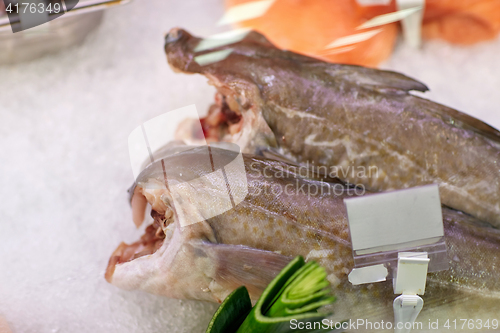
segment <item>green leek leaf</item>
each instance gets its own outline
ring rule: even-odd
[[[219,308],[211,322],[207,333],[256,333],[319,332],[329,331],[318,329],[292,329],[291,320],[297,323],[320,322],[328,315],[316,312],[321,307],[333,303],[336,299],[330,295],[329,284],[326,279],[327,275],[326,271],[315,262],[305,263],[302,257],[298,256],[287,265],[266,288],[254,307],[248,306],[250,302],[247,290],[242,286],[226,298]],[[240,316],[245,312],[246,318]],[[241,302],[237,299],[241,297]]]
[[[206,333],[235,333],[241,324],[252,309],[251,301],[246,287],[242,286],[234,291],[223,301],[214,315],[207,329]]]

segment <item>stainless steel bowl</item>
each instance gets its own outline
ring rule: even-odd
[[[30,29],[15,33],[13,32],[7,15],[0,16],[0,64],[10,64],[35,59],[47,54],[57,52],[67,47],[82,43],[87,35],[99,25],[102,19],[104,10],[109,7],[124,4],[131,0],[80,0],[78,4],[70,11],[66,13],[62,16],[39,26]]]

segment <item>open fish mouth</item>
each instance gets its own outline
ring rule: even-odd
[[[226,96],[219,92],[215,93],[215,103],[210,106],[206,116],[199,119],[186,119],[180,123],[175,134],[175,139],[188,144],[195,144],[226,142],[238,142],[244,129],[249,133],[253,131],[251,118],[239,106],[230,107]]]
[[[160,184],[153,184],[157,186],[148,186],[148,184],[141,183],[133,186],[131,200],[133,222],[138,227],[143,223],[148,203],[151,207],[151,215],[153,222],[146,227],[144,233],[139,240],[131,244],[121,243],[111,255],[105,275],[106,280],[111,283],[114,272],[117,265],[129,262],[139,258],[153,254],[163,246],[168,246],[168,243],[172,237],[175,229],[175,216],[173,208],[168,201],[170,197],[166,188],[162,188]]]
[[[146,227],[144,235],[137,241],[131,244],[121,243],[111,256],[105,275],[107,281],[124,289],[140,289],[176,298],[194,298],[218,301],[220,297],[214,296],[214,291],[209,288],[219,273],[224,271],[224,261],[218,259],[228,251],[211,245],[218,244],[211,227],[204,221],[229,210],[232,206],[227,204],[238,204],[246,195],[246,176],[241,154],[237,151],[204,146],[192,147],[182,145],[163,152],[163,158],[152,163],[141,172],[129,192],[131,194],[132,220],[137,227],[143,224],[148,205],[151,207],[151,215],[153,222]],[[188,286],[205,286],[201,289],[212,291],[197,295],[198,289],[191,290]],[[187,269],[195,266],[198,273],[193,273]],[[225,176],[230,180],[222,181]],[[237,184],[231,182],[233,178]]]
[[[257,153],[260,147],[277,147],[276,140],[272,131],[263,117],[259,107],[251,104],[246,98],[244,94],[239,94],[225,86],[214,77],[209,77],[209,84],[214,85],[217,90],[214,97],[214,102],[209,108],[206,116],[199,119],[185,119],[179,126],[175,134],[175,139],[185,143],[194,145],[206,143],[212,143],[225,142],[237,144],[241,148],[243,153]],[[201,131],[199,131],[199,123],[201,123]]]
[[[223,141],[225,136],[233,136],[241,131],[244,121],[241,110],[235,107],[231,108],[228,103],[227,97],[218,92],[215,96],[215,103],[209,108],[207,117],[201,119],[201,123],[204,137],[209,141]]]
[[[221,302],[229,292],[241,285],[247,286],[252,297],[256,299],[267,285],[290,260],[289,256],[266,249],[255,248],[239,238],[253,237],[234,231],[239,227],[244,229],[242,219],[248,220],[244,224],[257,223],[253,229],[257,229],[259,221],[247,216],[247,210],[237,212],[221,200],[228,195],[228,188],[220,185],[220,179],[216,176],[223,171],[218,167],[223,164],[225,171],[229,163],[228,174],[235,170],[234,157],[241,156],[237,152],[211,147],[214,172],[207,172],[206,165],[202,160],[207,157],[207,147],[197,147],[165,158],[152,164],[142,171],[131,190],[131,200],[133,220],[137,227],[143,223],[147,205],[151,206],[152,223],[146,227],[145,233],[138,241],[131,244],[121,243],[111,256],[105,275],[107,281],[115,286],[128,290],[138,289],[152,293],[174,298],[203,300]],[[236,204],[245,197],[247,192],[236,191],[230,192],[231,203]],[[240,185],[247,187],[246,179],[238,179]],[[231,189],[239,189],[229,182]],[[241,205],[249,207],[248,203]]]

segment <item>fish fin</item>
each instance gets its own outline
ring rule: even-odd
[[[423,108],[431,111],[439,115],[444,118],[443,120],[447,122],[452,123],[455,127],[473,131],[490,139],[500,144],[500,131],[480,120],[467,114],[437,103],[415,96],[410,96],[416,101],[419,108]],[[451,118],[446,120],[446,116]]]
[[[424,84],[403,74],[391,71],[381,70],[354,65],[332,64],[324,64],[326,73],[336,79],[349,81],[356,85],[375,88],[376,89],[392,89],[405,91],[407,92],[413,90],[422,92],[429,91],[428,87]]]
[[[274,252],[261,250],[239,245],[211,244],[205,243],[202,245],[206,248],[206,252],[216,264],[215,276],[212,277],[217,284],[227,291],[231,291],[243,285],[247,288],[252,299],[256,300],[267,286],[282,269],[289,263],[292,258]]]
[[[424,92],[429,90],[426,85],[416,80],[397,72],[376,69],[362,66],[327,63],[314,58],[303,55],[281,50],[277,48],[264,36],[256,31],[252,31],[239,45],[250,44],[259,44],[267,49],[273,57],[279,57],[294,61],[299,61],[305,66],[324,66],[326,72],[336,79],[347,80],[359,85],[372,86],[378,89],[394,89],[406,91],[414,90]],[[238,52],[237,46],[235,52]]]
[[[233,54],[238,54],[246,56],[250,54],[255,57],[264,58],[281,58],[295,63],[299,63],[303,66],[323,67],[325,71],[332,77],[332,81],[341,80],[345,80],[363,86],[372,87],[376,89],[388,89],[406,91],[414,90],[424,92],[429,89],[426,85],[418,81],[396,72],[380,70],[361,66],[327,63],[312,57],[292,52],[279,49],[263,35],[256,31],[251,31],[240,41],[211,49],[210,52],[215,49],[219,50],[230,49]],[[167,55],[169,63],[174,70],[193,73],[200,73],[205,74],[206,68],[210,68],[210,65],[206,66],[199,66],[196,62],[191,61],[192,56],[186,64],[186,59],[174,56],[180,47],[188,48],[183,51],[195,55],[194,47],[198,44],[201,39],[193,36],[183,29],[175,28],[170,31],[165,40],[165,51]],[[217,66],[219,62],[213,65]]]
[[[382,70],[354,65],[336,64],[326,63],[317,59],[300,54],[281,50],[274,45],[261,34],[255,31],[251,31],[239,45],[250,44],[259,44],[267,49],[268,52],[271,51],[271,56],[275,57],[279,57],[294,61],[299,61],[306,66],[324,66],[327,73],[336,78],[350,81],[356,84],[372,86],[379,89],[394,89],[406,91],[414,90],[424,92],[429,90],[426,85],[416,80],[397,72]]]

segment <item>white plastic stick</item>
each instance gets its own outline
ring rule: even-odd
[[[223,17],[218,21],[217,25],[233,24],[239,22],[248,20],[259,17],[265,14],[267,10],[271,7],[275,0],[262,0],[258,1],[253,1],[238,5],[234,6],[227,10]]]
[[[403,35],[407,44],[411,46],[416,48],[420,47],[421,43],[421,29],[423,18],[423,14],[425,6],[425,0],[397,0],[396,2],[398,11],[405,10],[411,8],[419,7],[421,9],[409,15],[402,20]]]
[[[194,51],[199,52],[238,42],[245,38],[251,30],[250,28],[240,28],[242,29],[237,29],[218,34],[212,35],[200,41],[200,43],[195,47]]]
[[[370,28],[396,22],[402,20],[411,15],[421,10],[421,7],[414,7],[390,13],[377,16],[365,22],[356,28],[356,30]]]
[[[372,30],[339,38],[334,41],[326,46],[325,49],[327,49],[339,47],[354,44],[365,41],[373,37],[382,31],[382,29],[375,29],[377,30]]]

